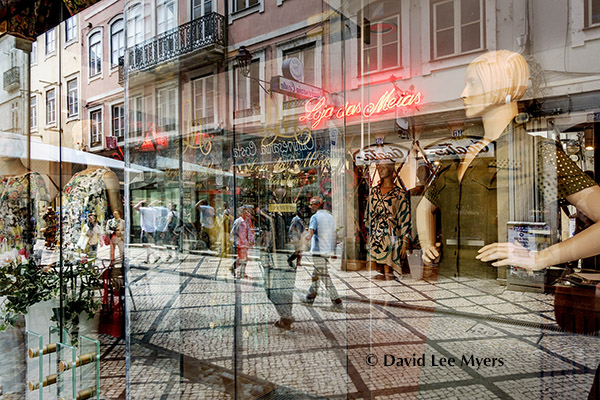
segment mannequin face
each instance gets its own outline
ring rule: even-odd
[[[119,219],[121,218],[120,212],[117,210],[116,210],[113,212],[114,218]]]
[[[482,81],[473,67],[468,67],[465,78],[465,87],[461,95],[465,108],[466,116],[470,118],[482,115],[488,106],[490,105],[488,99],[488,94],[483,85]]]
[[[379,175],[380,179],[384,179],[393,176],[394,167],[393,164],[377,164],[377,171]]]

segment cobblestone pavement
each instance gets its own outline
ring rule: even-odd
[[[549,294],[513,292],[495,283],[466,279],[414,280],[406,276],[400,281],[381,281],[373,279],[371,271],[341,272],[339,259],[334,261],[330,272],[335,286],[344,300],[342,311],[335,310],[323,289],[312,306],[300,304],[311,282],[312,266],[306,256],[296,276],[293,311],[295,322],[291,331],[282,331],[272,325],[279,318],[264,289],[261,266],[256,256],[247,267],[248,278],[234,282],[229,268],[234,260],[207,255],[186,255],[182,260],[141,264],[145,257],[141,249],[133,247],[129,279],[133,300],[129,302],[130,359],[129,372],[131,399],[233,399],[307,399],[316,398],[345,399],[526,399],[586,399],[600,360],[598,336],[569,334],[559,330],[554,320],[553,296]],[[101,392],[105,399],[125,398],[125,341],[102,335]],[[285,254],[275,256],[275,264],[285,263]]]

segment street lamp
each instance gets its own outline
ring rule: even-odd
[[[245,46],[241,46],[238,51],[236,58],[237,63],[243,75],[248,78],[249,77],[251,62],[252,64],[252,57],[251,52],[247,50]]]

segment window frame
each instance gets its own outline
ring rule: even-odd
[[[595,28],[600,27],[600,21],[595,23],[593,23],[593,17],[592,13],[593,7],[592,2],[595,1],[599,1],[597,0],[585,0],[585,14],[584,16],[585,20],[584,27],[587,28]]]
[[[32,45],[30,55],[30,65],[37,65],[38,59],[38,44],[37,40],[33,42],[32,41]]]
[[[145,128],[146,119],[145,114],[145,101],[144,97],[140,94],[136,95],[130,96],[129,101],[129,124],[133,124],[135,125],[132,127],[130,126],[130,133],[129,137],[133,139],[143,137],[143,133]],[[141,125],[139,130],[136,130],[137,126],[135,126],[138,122]],[[137,116],[140,115],[141,117],[139,122]]]
[[[35,132],[39,131],[38,130],[38,124],[37,99],[37,95],[33,94],[35,95],[30,96],[30,119],[29,117],[30,123],[30,131]]]
[[[68,45],[77,41],[77,30],[78,26],[77,15],[73,15],[72,17],[68,18],[65,22],[65,47]],[[72,31],[73,35],[72,37],[69,37],[69,31]],[[71,26],[69,26],[70,22],[68,21],[71,21]]]
[[[48,56],[54,55],[56,52],[56,27],[49,29],[45,34],[45,55]],[[48,45],[52,43],[52,46]]]
[[[119,101],[114,103],[110,104],[110,136],[117,138],[117,143],[123,143],[125,136],[125,110],[124,101]],[[121,127],[120,129],[116,128],[115,123],[115,114],[114,112],[116,108],[120,108],[120,118],[120,123]],[[120,134],[115,135],[115,131],[118,134],[120,130]]]
[[[158,0],[156,3],[156,17],[155,21],[156,25],[156,34],[158,35],[163,34],[177,28],[178,24],[178,14],[177,10],[178,2],[174,0]],[[172,26],[169,25],[169,20],[165,17],[168,15],[167,11],[167,6],[170,4],[173,8],[173,18],[171,22]],[[162,14],[165,18],[163,22],[165,27],[160,27],[160,17]]]
[[[190,118],[190,123],[193,128],[201,127],[203,131],[212,129],[216,126],[218,119],[217,84],[218,80],[213,72],[200,75],[191,79],[191,86],[192,108]],[[201,108],[204,114],[209,100],[207,95],[206,97],[206,83],[208,79],[212,80],[212,121],[208,122],[198,121],[196,117],[196,112],[199,108],[197,106],[197,84],[202,81],[202,93],[201,98],[204,100]]]
[[[76,119],[79,115],[79,91],[78,84],[79,82],[77,77],[67,80],[66,84],[67,94],[67,119]],[[75,86],[74,89],[68,86],[73,82],[75,82]],[[72,97],[71,95],[74,91],[75,96],[74,97],[75,99],[72,103]]]
[[[20,101],[18,100],[12,100],[10,103],[11,126],[11,130],[16,133],[20,133],[18,131],[20,123],[19,119],[20,109]]]
[[[229,2],[229,14],[228,18],[230,24],[235,20],[257,12],[262,13],[264,12],[265,4],[264,6],[265,0],[257,0],[257,3],[239,10],[237,10],[236,5],[236,0],[224,0]],[[216,9],[216,6],[213,7]]]
[[[236,117],[237,111],[237,107],[236,109],[239,93],[239,89],[237,85],[238,81],[239,68],[237,64],[232,63],[231,67],[230,82],[231,85],[235,85],[235,96],[230,96],[230,103],[232,112],[231,119],[237,123],[254,122],[259,121],[264,122],[265,117],[263,112],[265,105],[265,93],[259,86],[257,90],[259,94],[259,108],[252,114],[239,117]],[[264,50],[254,55],[253,62],[257,60],[259,73],[258,79],[264,81],[264,73],[265,57]],[[246,78],[246,91],[250,97],[252,92],[251,84],[252,80],[250,78]],[[250,110],[250,107],[240,111]],[[251,102],[251,96],[248,100]]]
[[[210,1],[211,5],[211,10],[209,11],[208,12],[205,8],[206,0],[190,0],[190,10],[191,20],[194,20],[203,16],[205,16],[211,13],[216,11],[216,0],[214,0]],[[200,12],[197,16],[196,14],[196,10],[199,8]],[[195,6],[195,2],[201,3],[200,4],[200,6]]]
[[[46,109],[45,108],[46,114],[46,127],[56,126],[57,121],[56,114],[56,88],[50,88],[45,91]],[[52,99],[50,99],[49,94],[52,93]]]
[[[93,78],[101,75],[103,71],[102,68],[102,52],[103,48],[102,37],[102,31],[97,30],[90,33],[87,39],[88,43],[88,52],[87,50],[88,60],[87,64],[88,70],[88,77]],[[96,61],[95,68],[92,70],[92,54],[93,48],[97,47],[100,51],[95,53]],[[92,39],[97,36],[99,38],[98,41],[92,44]]]
[[[156,88],[156,114],[155,125],[158,132],[172,132],[176,131],[179,118],[178,105],[179,100],[178,97],[178,90],[177,86],[167,85],[169,86],[163,86]],[[166,106],[167,110],[165,115],[163,115],[161,100],[164,98],[163,92],[168,94]],[[172,115],[168,111],[173,111],[174,118],[171,124],[163,124],[169,119],[168,115]],[[169,97],[168,97],[172,92],[174,102],[171,104]],[[170,110],[171,106],[173,110]]]
[[[320,73],[320,66],[322,62],[322,36],[309,39],[303,38],[297,39],[281,44],[277,49],[278,64],[277,68],[282,74],[282,65],[286,55],[293,52],[310,48],[314,49],[314,72],[315,70],[314,82],[308,83],[307,84],[318,87],[322,87],[322,73]],[[278,96],[278,108],[284,116],[295,114],[299,112],[304,112],[304,105],[297,104],[297,106],[284,109],[284,104],[286,101],[290,101],[290,96],[280,95],[282,96]]]
[[[110,39],[109,43],[110,47],[110,65],[111,69],[118,67],[119,63],[119,58],[125,56],[125,21],[123,17],[119,16],[112,21],[109,25],[109,33]],[[115,48],[115,37],[116,35],[118,40],[120,38],[117,50]],[[120,22],[121,24],[120,30],[115,31],[115,25],[119,24]],[[115,58],[115,53],[116,55],[116,61]]]
[[[360,49],[361,55],[360,70],[363,76],[369,75],[391,70],[403,68],[404,60],[402,48],[403,40],[403,29],[402,6],[400,12],[396,14],[392,14],[384,16],[373,21],[369,21],[371,25],[389,20],[395,17],[397,25],[397,36],[395,41],[397,44],[397,57],[396,64],[390,67],[382,68],[383,52],[383,42],[382,35],[371,35],[371,41],[374,36],[378,42],[374,45],[372,43],[369,45],[365,44],[363,40],[360,41]],[[365,71],[366,58],[364,56],[365,51],[367,50],[367,45],[369,49],[371,48],[377,48],[377,66],[374,70]]]
[[[124,20],[125,24],[126,24],[125,28],[127,32],[126,39],[127,43],[127,47],[130,48],[143,43],[144,39],[144,16],[142,3],[133,4],[127,8],[126,13]],[[134,29],[131,29],[132,25]]]
[[[91,108],[88,110],[89,128],[89,133],[88,137],[90,146],[90,149],[100,149],[104,148],[104,132],[103,109],[102,105],[97,107]],[[93,142],[93,134],[94,128],[96,121],[99,126],[99,133],[98,131],[99,138],[98,142]],[[99,120],[95,121],[93,117],[97,112],[99,116]]]
[[[480,13],[479,19],[480,47],[476,49],[472,49],[467,51],[462,51],[462,32],[461,28],[465,25],[460,21],[462,0],[430,0],[431,27],[430,46],[430,54],[431,60],[441,60],[484,51],[486,48],[486,4],[485,0],[478,0]],[[454,21],[452,28],[454,32],[454,53],[439,56],[437,54],[437,43],[436,6],[446,3],[453,3]]]

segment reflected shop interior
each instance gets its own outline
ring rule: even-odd
[[[556,399],[600,399],[600,157],[600,0],[61,0],[15,1],[0,7],[0,172],[0,399]]]

